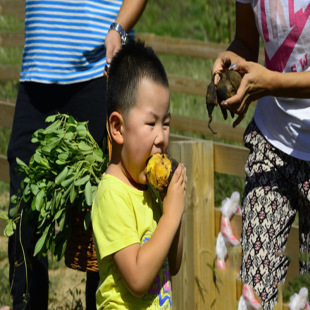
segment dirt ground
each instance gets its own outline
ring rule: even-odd
[[[57,310],[64,309],[68,310],[73,309],[80,310],[85,309],[85,273],[71,269],[65,266],[64,261],[57,262],[50,260],[49,265],[50,291],[49,289],[49,309]],[[0,279],[1,277],[0,289],[3,289],[3,285],[7,285],[7,291],[3,292],[0,291],[0,308],[4,306],[11,306],[10,302],[6,301],[10,300],[9,289],[9,284],[4,282],[8,282],[8,270],[7,247],[7,238],[1,235],[0,238]]]

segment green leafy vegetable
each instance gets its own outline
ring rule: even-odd
[[[47,256],[49,249],[59,261],[64,254],[71,231],[70,221],[75,210],[84,211],[86,215],[84,222],[85,230],[90,224],[90,211],[94,195],[103,173],[106,169],[108,161],[106,150],[102,151],[89,132],[87,122],[78,122],[71,116],[64,114],[58,114],[47,117],[46,122],[52,122],[47,128],[38,130],[33,134],[31,142],[38,145],[28,164],[17,158],[17,172],[23,176],[20,192],[11,199],[13,206],[10,219],[5,214],[0,215],[6,221],[5,236],[11,236],[16,228],[16,222],[20,219],[19,208],[22,201],[27,202],[23,211],[26,219],[30,225],[37,228],[37,233],[41,236],[35,246],[34,255]]]

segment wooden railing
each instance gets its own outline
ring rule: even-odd
[[[184,257],[181,270],[173,280],[173,290],[174,310],[198,309],[233,310],[237,309],[238,302],[242,293],[242,285],[238,275],[240,265],[241,253],[240,247],[230,251],[226,262],[226,269],[222,270],[212,267],[216,256],[215,251],[215,243],[220,229],[221,213],[220,209],[214,206],[214,172],[237,176],[244,176],[244,165],[248,152],[245,148],[198,139],[190,139],[178,136],[173,136],[169,151],[171,155],[187,166],[187,207],[183,218],[184,232]],[[293,226],[290,233],[286,253],[291,259],[287,280],[294,278],[298,273],[298,227]],[[235,214],[230,221],[234,235],[240,238],[241,224],[241,215]],[[282,302],[282,292],[280,287],[277,306],[273,310],[289,310],[288,306]]]
[[[241,283],[238,277],[239,262],[233,257],[229,256],[226,263],[228,269],[224,271],[212,268],[215,257],[215,241],[219,231],[221,214],[219,209],[214,206],[214,172],[244,177],[244,166],[248,153],[247,148],[198,139],[188,138],[183,136],[171,135],[171,141],[169,152],[179,161],[184,163],[187,168],[188,179],[187,198],[187,204],[184,216],[184,257],[181,270],[173,280],[174,310],[200,309],[235,310],[241,294]],[[161,37],[151,34],[138,34],[137,36],[142,39],[158,53],[165,53],[170,54],[214,59],[219,52],[225,49],[226,45],[191,40]],[[168,74],[171,91],[200,96],[205,96],[207,81],[181,77]],[[207,121],[173,114],[171,128],[180,132],[189,132],[205,136],[213,136],[207,126]],[[298,227],[293,227],[290,234],[287,253],[292,259],[288,275],[289,280],[298,274]],[[214,122],[213,127],[217,132],[217,138],[235,142],[242,142],[243,129],[237,128],[232,130],[231,126]],[[13,14],[23,21],[24,17],[23,0],[0,0],[0,14]],[[2,102],[0,104],[0,126],[11,129],[14,110],[14,102]],[[9,46],[22,47],[24,42],[23,34],[1,33],[0,38],[0,46]],[[0,79],[9,80],[18,80],[20,67],[12,66],[0,66]],[[8,166],[5,155],[0,155],[0,180],[9,181]],[[240,236],[241,222],[241,215],[235,215],[231,221],[233,231],[236,236]],[[279,302],[275,309],[289,309],[282,302],[282,294],[280,289]],[[262,55],[259,62],[263,62]]]

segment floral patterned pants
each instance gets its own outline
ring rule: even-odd
[[[255,124],[253,119],[244,135],[245,146],[251,150],[245,166],[246,176],[245,188],[242,203],[242,250],[243,254],[240,274],[243,283],[250,285],[261,299],[264,310],[272,309],[277,302],[278,284],[284,283],[290,259],[284,254],[289,232],[297,211],[299,212],[299,230],[300,252],[305,254],[309,259],[310,247],[310,193],[309,189],[310,175],[310,163],[292,157],[280,151],[268,143]],[[310,262],[300,261],[300,273],[310,272]]]

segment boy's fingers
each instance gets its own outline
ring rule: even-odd
[[[179,182],[177,181],[182,181],[184,178],[184,172],[185,168],[183,164],[181,163],[180,162],[176,170],[175,171],[173,176],[172,179],[174,179],[175,183]]]

